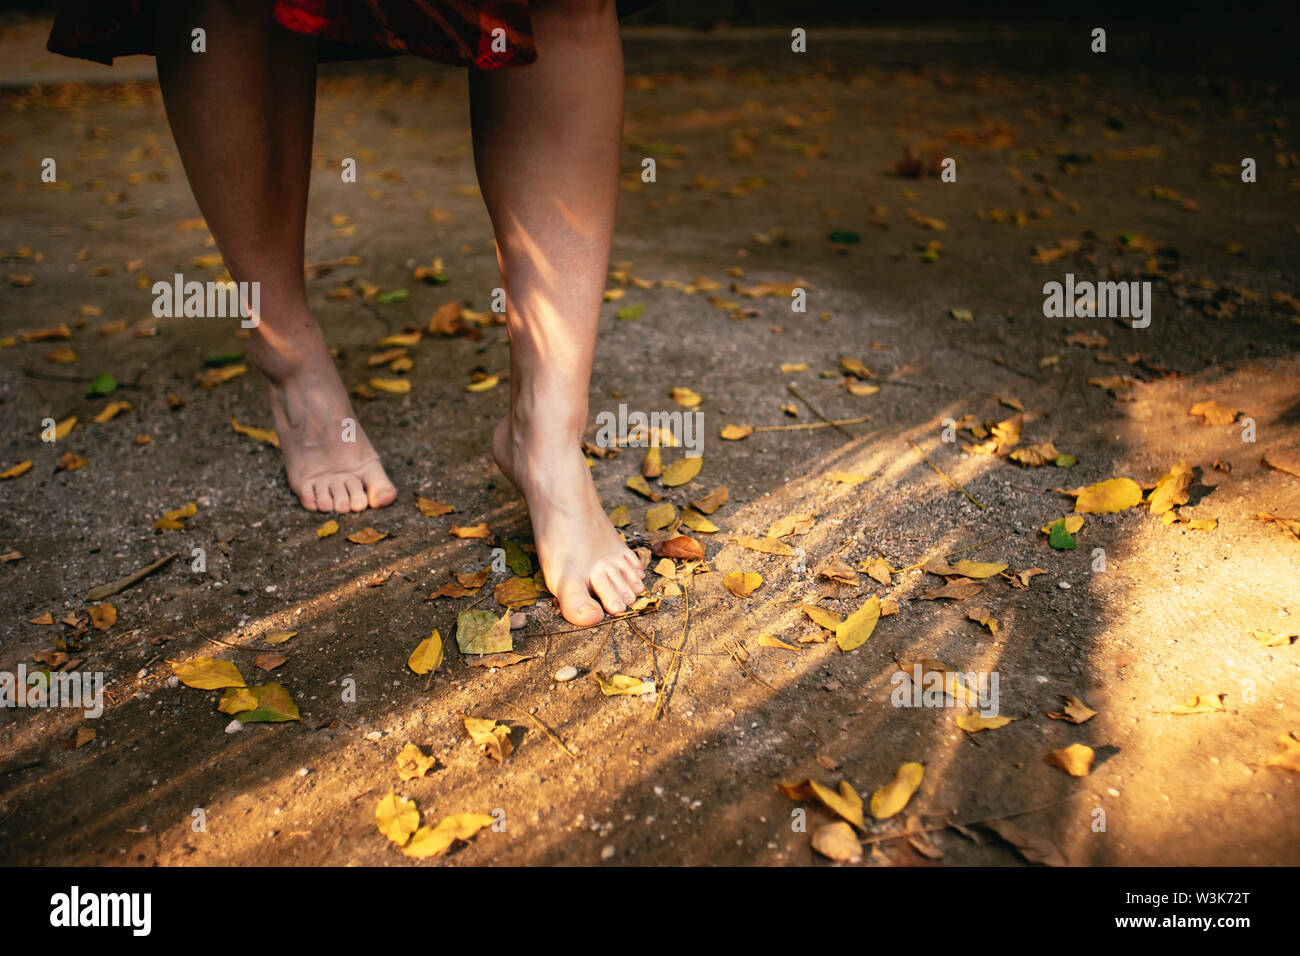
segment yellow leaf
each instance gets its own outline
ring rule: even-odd
[[[712,521],[692,508],[687,508],[682,511],[682,522],[691,529],[703,533],[713,533],[721,530]]]
[[[862,847],[851,826],[844,821],[837,821],[818,828],[813,834],[811,844],[814,851],[834,861],[849,863],[859,863],[862,858]]]
[[[380,800],[375,811],[376,824],[380,832],[389,839],[400,846],[406,844],[419,826],[420,819],[418,810],[414,801],[399,797],[391,791],[387,796]]]
[[[843,621],[838,615],[831,611],[812,604],[805,603],[800,605],[800,610],[815,623],[824,628],[835,631]]]
[[[1238,413],[1237,409],[1220,405],[1215,401],[1210,400],[1196,403],[1189,411],[1190,415],[1202,417],[1202,426],[1224,426],[1232,424],[1235,420]]]
[[[419,331],[414,332],[390,335],[380,339],[377,344],[382,347],[411,347],[417,345],[420,341],[423,334]]]
[[[1115,478],[1098,483],[1083,489],[1076,499],[1074,512],[1086,514],[1105,514],[1119,512],[1140,504],[1142,500],[1142,491],[1136,482],[1127,478]]]
[[[369,385],[376,390],[391,394],[404,394],[409,392],[411,388],[411,380],[402,378],[376,378],[369,379]]]
[[[416,858],[425,858],[441,855],[458,840],[468,840],[482,829],[493,824],[494,818],[486,814],[465,813],[446,818],[433,828],[421,827],[402,850],[404,855]]]
[[[974,733],[988,729],[998,729],[1012,722],[1015,718],[1001,716],[987,717],[977,714],[967,714],[956,717],[955,721],[959,728],[970,733]]]
[[[877,557],[861,562],[859,569],[878,582],[887,586],[891,584],[892,567],[881,558]]]
[[[729,500],[729,489],[725,486],[720,486],[704,498],[690,502],[691,506],[703,515],[710,515]]]
[[[116,621],[118,616],[116,607],[112,604],[107,602],[93,606],[87,610],[93,626],[100,631],[108,631]]]
[[[649,447],[641,465],[641,474],[647,478],[657,478],[663,473],[662,455],[660,446],[656,444]]]
[[[663,502],[648,509],[646,515],[646,530],[655,531],[663,529],[672,523],[676,516],[675,506],[670,502]]]
[[[320,526],[316,531],[317,538],[325,538],[338,532],[340,528],[336,520],[331,519]]]
[[[682,387],[672,388],[670,394],[671,398],[677,403],[685,407],[690,408],[696,407],[701,403],[702,399],[700,395],[689,388]]]
[[[792,784],[779,783],[777,788],[789,798],[798,801],[815,799],[852,824],[860,829],[864,829],[864,818],[862,812],[862,800],[847,780],[841,781],[836,791],[809,778],[800,783]]]
[[[762,553],[785,556],[793,555],[794,549],[788,544],[779,540],[767,539],[756,539],[744,537],[738,537],[737,542],[744,548]]]
[[[1066,703],[1062,712],[1050,712],[1046,715],[1052,719],[1064,720],[1076,724],[1083,723],[1095,716],[1097,712],[1088,707],[1080,698],[1072,695],[1064,695]]]
[[[499,384],[500,379],[499,375],[489,375],[478,381],[465,386],[466,391],[478,393],[485,392],[495,387]]]
[[[607,696],[625,695],[632,696],[638,696],[655,691],[655,685],[653,681],[621,674],[614,674],[607,677],[602,672],[594,672],[592,676],[599,686],[603,694]]]
[[[1266,766],[1300,772],[1300,740],[1296,740],[1293,736],[1283,734],[1278,736],[1277,743],[1283,748],[1282,752],[1276,754],[1268,759]]]
[[[437,758],[425,755],[418,746],[409,742],[396,757],[397,770],[399,779],[404,780],[417,779],[425,776],[437,764]]]
[[[1083,526],[1085,519],[1082,514],[1074,514],[1066,516],[1062,519],[1057,519],[1063,521],[1066,532],[1074,534]],[[1053,522],[1040,528],[1041,533],[1050,535]]]
[[[1221,694],[1211,694],[1207,695],[1194,695],[1187,698],[1170,712],[1177,715],[1184,715],[1202,713],[1222,712],[1226,709],[1223,704],[1222,700],[1225,695]]]
[[[298,631],[281,631],[272,631],[264,634],[262,638],[263,642],[273,645],[283,644],[299,633]]]
[[[725,588],[734,595],[741,598],[746,597],[761,586],[763,582],[761,574],[750,572],[732,572],[725,575],[723,583]]]
[[[1059,457],[1059,453],[1051,442],[1039,444],[1028,445],[1011,452],[1008,457],[1012,460],[1031,467],[1036,467],[1051,464]]]
[[[444,653],[443,644],[440,633],[437,629],[433,629],[430,636],[420,643],[410,656],[408,660],[408,667],[418,675],[423,675],[435,670],[442,662]]]
[[[679,459],[667,467],[663,472],[661,479],[662,485],[666,487],[675,487],[686,484],[698,475],[702,466],[702,456],[691,457],[687,456]]]
[[[911,762],[900,765],[892,781],[873,792],[870,803],[870,811],[875,819],[886,819],[894,816],[905,807],[923,779],[924,767],[920,762]]]
[[[75,426],[78,420],[76,415],[70,417],[56,424],[54,434],[55,440],[60,440],[67,436]]]
[[[473,742],[483,748],[489,757],[501,764],[513,749],[513,745],[509,738],[510,728],[508,724],[499,724],[494,719],[476,718],[461,714],[464,725]]]
[[[486,523],[482,523],[472,526],[460,526],[453,524],[449,532],[452,535],[464,539],[475,539],[486,538],[491,535],[490,529]]]
[[[720,437],[725,440],[736,441],[741,440],[754,433],[754,426],[744,425],[727,424],[720,430]]]
[[[494,597],[497,602],[513,611],[531,605],[541,598],[541,594],[533,578],[513,576],[497,585],[494,592]]]
[[[763,647],[774,648],[795,651],[801,649],[789,644],[771,635],[763,634],[758,639],[758,644]]]
[[[370,525],[347,536],[347,540],[357,544],[368,545],[377,543],[387,537],[387,533],[379,532]]]
[[[793,534],[806,534],[814,527],[814,515],[806,514],[790,515],[779,519],[770,526],[766,533],[766,537],[771,539],[784,537]]]
[[[1146,496],[1151,515],[1161,515],[1180,505],[1188,503],[1189,499],[1188,490],[1193,478],[1192,470],[1185,461],[1182,461],[1158,481],[1156,487]]]
[[[1090,771],[1095,755],[1093,749],[1085,745],[1075,743],[1066,748],[1049,752],[1045,758],[1048,763],[1075,777],[1086,776]]]
[[[236,432],[247,436],[257,441],[265,443],[278,448],[280,447],[277,433],[273,430],[266,430],[242,425],[232,416],[231,421],[232,427]]]
[[[1008,568],[1007,564],[987,563],[963,560],[950,565],[953,572],[958,575],[969,578],[978,579],[985,579],[999,574]]]
[[[246,683],[235,664],[228,661],[211,658],[198,658],[190,661],[180,662],[170,662],[174,674],[180,682],[190,687],[206,690],[219,689],[229,687],[245,687]]]
[[[92,421],[99,423],[104,423],[112,419],[122,412],[131,408],[130,403],[125,401],[116,401],[108,403],[102,411],[93,417]]]
[[[26,460],[8,469],[0,474],[0,479],[12,479],[20,476],[28,472],[32,467],[32,461]]]
[[[874,595],[865,602],[861,608],[842,621],[835,629],[836,641],[842,651],[848,652],[865,643],[873,631],[880,616],[880,599]]]
[[[626,527],[631,521],[630,514],[626,506],[618,506],[609,513],[608,517],[615,528],[619,528]]]

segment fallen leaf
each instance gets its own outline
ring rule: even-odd
[[[1300,742],[1293,735],[1281,734],[1276,738],[1276,742],[1283,748],[1282,752],[1274,755],[1266,761],[1266,766],[1300,772]]]
[[[720,430],[720,437],[725,440],[734,441],[738,441],[748,437],[754,433],[754,426],[744,425],[727,424]]]
[[[1088,775],[1095,757],[1093,749],[1085,745],[1077,743],[1063,749],[1050,751],[1045,758],[1049,764],[1058,768],[1073,776],[1079,777]]]
[[[613,674],[608,677],[601,672],[593,672],[592,678],[599,686],[602,693],[607,696],[616,696],[620,695],[637,696],[650,693],[656,689],[653,681],[622,674]]]
[[[492,719],[477,718],[461,714],[467,732],[475,744],[482,747],[487,755],[501,764],[512,751],[513,745],[509,738],[510,728],[507,723],[499,723]]]
[[[799,609],[812,621],[825,629],[835,631],[843,623],[841,618],[833,612],[813,604],[803,603]]]
[[[380,800],[375,811],[376,824],[380,832],[394,843],[404,846],[419,826],[420,818],[415,802],[398,796],[391,791],[387,796]]]
[[[736,538],[738,544],[747,549],[763,553],[785,556],[794,555],[794,550],[789,544],[777,540],[765,539],[756,539],[743,537]]]
[[[763,634],[758,639],[759,646],[764,647],[795,651],[799,651],[798,647],[789,644],[771,635]]]
[[[421,514],[428,517],[437,517],[455,512],[456,509],[452,506],[436,500],[417,496],[416,501],[416,505]]]
[[[459,613],[457,620],[456,642],[462,654],[483,654],[513,651],[513,643],[509,625],[510,611],[499,617],[491,611],[470,609]]]
[[[418,675],[423,675],[437,669],[443,661],[444,651],[440,633],[435,627],[430,635],[415,648],[408,660],[408,667]]]
[[[661,479],[661,484],[665,487],[675,487],[686,484],[698,475],[702,466],[702,456],[684,457],[675,461],[664,470]]]
[[[862,645],[871,635],[880,617],[880,599],[873,594],[864,604],[835,627],[836,641],[842,652],[848,652]]]
[[[208,690],[246,686],[245,681],[235,664],[228,661],[211,658],[199,658],[182,662],[170,662],[173,673],[181,683],[193,688]]]
[[[646,513],[645,526],[648,531],[655,531],[660,530],[672,524],[676,517],[676,507],[670,502],[663,502],[648,509]]]
[[[298,631],[290,631],[280,630],[265,633],[262,637],[263,642],[272,645],[278,645],[286,642],[299,633]]]
[[[862,860],[862,848],[851,826],[844,821],[837,821],[818,828],[813,834],[811,844],[813,849],[821,855],[838,862],[857,863]]]
[[[281,666],[289,660],[284,655],[263,653],[253,659],[253,664],[260,669],[267,672],[271,671]]]
[[[118,615],[116,607],[112,604],[107,602],[90,607],[88,613],[91,623],[97,630],[106,631],[110,629],[117,620]]]
[[[982,824],[1016,849],[1025,860],[1032,863],[1040,863],[1050,866],[1066,866],[1066,859],[1060,851],[1051,841],[1034,835],[1020,828],[1008,820],[993,820]]]
[[[689,502],[691,506],[703,515],[710,515],[729,500],[729,492],[727,486],[720,486],[704,498]]]
[[[1105,514],[1119,512],[1140,504],[1142,500],[1142,490],[1135,481],[1127,478],[1116,478],[1097,483],[1082,490],[1076,499],[1074,512],[1085,514]]]
[[[724,587],[735,596],[743,598],[748,596],[762,585],[763,579],[761,574],[750,572],[732,572],[725,575],[723,582]]]
[[[480,539],[489,537],[491,534],[489,527],[486,523],[470,526],[459,526],[453,523],[449,531],[450,535],[463,539]]]
[[[779,519],[770,526],[765,534],[767,538],[780,538],[793,534],[800,535],[808,533],[814,527],[815,519],[813,514],[806,514],[790,515]]]
[[[374,544],[388,537],[388,534],[379,532],[371,526],[368,526],[347,536],[347,540],[354,543],[365,545]]]
[[[281,684],[272,682],[265,685],[249,687],[228,687],[218,706],[219,711],[232,715],[242,723],[263,722],[280,722],[300,720],[299,708],[292,700],[287,690]]]
[[[1161,515],[1179,505],[1186,504],[1189,499],[1188,490],[1193,478],[1193,472],[1184,460],[1170,470],[1171,471],[1159,479],[1156,486],[1147,496],[1149,512],[1153,515]]]
[[[1209,694],[1207,695],[1194,695],[1187,698],[1172,710],[1171,714],[1184,715],[1203,713],[1222,712],[1226,710],[1223,702],[1224,694]]]
[[[523,577],[513,576],[497,585],[494,592],[494,598],[497,602],[513,611],[532,605],[542,596],[532,577]]]
[[[1202,426],[1224,426],[1232,424],[1236,419],[1239,410],[1229,407],[1220,405],[1215,401],[1209,400],[1196,403],[1189,411],[1190,415],[1202,417]]]
[[[426,756],[418,746],[409,742],[396,756],[397,773],[400,779],[405,781],[424,777],[434,768],[437,762],[437,757]]]
[[[1071,695],[1064,695],[1065,704],[1061,712],[1050,712],[1046,715],[1052,719],[1063,720],[1077,724],[1083,723],[1095,716],[1097,712],[1091,709],[1078,697]]]
[[[956,717],[955,722],[959,728],[970,733],[974,733],[991,729],[998,729],[1012,722],[1015,718],[1003,716],[985,716],[977,714],[964,714]]]
[[[316,531],[317,538],[324,538],[334,534],[340,530],[340,526],[336,520],[332,519],[322,524]]]
[[[901,764],[892,780],[875,791],[872,795],[870,803],[870,813],[877,819],[887,819],[899,813],[907,804],[921,783],[924,773],[924,767],[919,761]]]
[[[838,786],[838,790],[834,790],[811,779],[807,779],[801,782],[793,784],[779,783],[778,788],[783,794],[795,801],[816,800],[858,828],[865,829],[861,798],[847,780],[842,780]]]
[[[415,858],[425,858],[441,855],[458,840],[467,841],[484,828],[494,824],[494,817],[485,814],[461,813],[444,819],[435,828],[423,827],[418,829],[401,851],[404,855]]]

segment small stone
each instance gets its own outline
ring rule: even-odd
[[[1065,581],[1059,581],[1057,586],[1061,589],[1069,589],[1073,586],[1069,582]]]
[[[526,625],[527,621],[526,615],[521,612],[516,612],[511,615],[510,620],[510,628],[513,630],[522,628]]]
[[[298,769],[297,775],[301,777],[306,777],[311,773],[310,769],[306,767]]]
[[[572,680],[578,676],[577,668],[571,665],[566,665],[555,672],[554,679],[558,682],[566,682]]]
[[[225,729],[225,733],[230,734],[236,733],[242,730],[244,726],[242,722],[236,719],[228,724]]]
[[[372,741],[379,741],[383,736],[383,732],[375,730],[370,732],[365,735],[365,739]]]
[[[608,860],[613,858],[616,853],[616,848],[612,845],[607,845],[602,849],[601,856],[601,860]]]

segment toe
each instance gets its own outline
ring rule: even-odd
[[[629,602],[629,604],[634,600],[636,595],[643,593],[646,590],[644,584],[643,575],[639,568],[635,572],[620,564],[617,568],[617,573],[621,574],[621,576],[631,590],[632,598]]]
[[[367,499],[361,479],[354,475],[348,475],[345,480],[345,487],[347,491],[351,511],[358,512],[365,510],[367,506]]]
[[[612,614],[621,614],[627,609],[627,601],[625,595],[628,590],[626,584],[616,577],[608,568],[600,567],[592,575],[592,586],[607,611]]]
[[[621,569],[637,595],[646,591],[644,583],[644,571],[637,556],[628,550],[623,557]]]
[[[317,505],[314,488],[308,483],[296,488],[292,489],[299,498],[301,503],[306,510],[313,511],[317,510]]]
[[[328,482],[324,480],[318,480],[313,484],[314,494],[318,510],[326,512],[333,511],[334,509],[332,496]]]
[[[378,508],[391,504],[397,497],[396,489],[387,476],[381,464],[376,459],[361,470],[359,476],[366,491],[369,507]]]
[[[332,477],[329,483],[334,510],[339,513],[347,513],[351,510],[350,505],[350,496],[347,488],[345,476],[340,475]]]
[[[583,627],[598,623],[604,615],[600,607],[592,598],[585,586],[578,582],[565,582],[557,586],[556,593],[562,615],[572,624]]]

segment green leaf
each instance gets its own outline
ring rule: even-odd
[[[1053,463],[1057,467],[1065,468],[1072,467],[1077,464],[1077,459],[1073,456],[1066,454],[1059,454]]]
[[[828,237],[830,242],[842,244],[857,244],[861,242],[861,236],[855,232],[836,230],[830,233]]]
[[[1051,547],[1058,550],[1076,550],[1077,546],[1074,536],[1065,529],[1065,518],[1058,519],[1051,525],[1048,542]]]
[[[396,303],[406,300],[409,296],[409,290],[405,289],[397,289],[381,293],[375,297],[379,303],[386,304]]]
[[[243,359],[243,351],[234,351],[236,352],[223,353],[211,355],[204,359],[204,367],[210,368],[221,367],[237,363]]]
[[[231,687],[224,694],[218,708],[222,712],[230,714],[243,723],[260,722],[279,722],[300,720],[299,709],[283,686],[275,682],[255,687]]]
[[[482,610],[467,610],[458,614],[456,637],[457,644],[462,654],[483,654],[507,652],[513,650],[512,638],[509,626],[510,611],[508,611],[499,619],[492,611]]]
[[[101,373],[94,378],[85,394],[86,398],[101,396],[107,396],[113,394],[116,390],[118,386],[117,380],[110,373]]]
[[[618,319],[623,320],[633,320],[639,318],[643,313],[645,308],[644,304],[637,304],[623,307],[616,314]]]
[[[534,566],[531,558],[515,541],[505,540],[503,544],[506,558],[506,564],[517,577],[531,577],[534,572]]]

